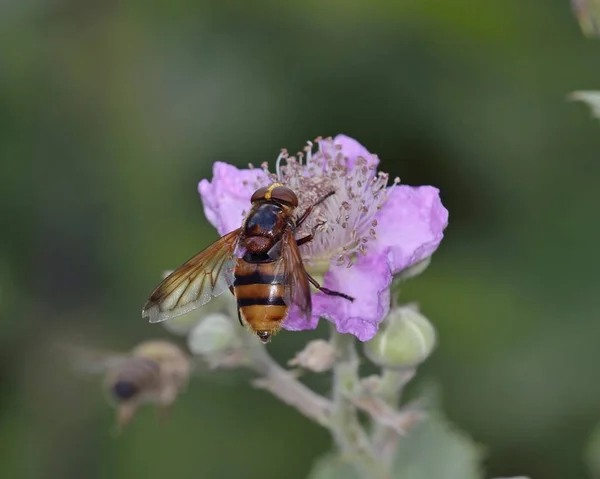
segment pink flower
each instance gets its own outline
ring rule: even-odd
[[[201,180],[199,189],[206,216],[222,235],[239,227],[250,206],[250,197],[255,190],[276,180],[291,187],[299,195],[299,213],[333,189],[335,194],[316,207],[296,234],[298,238],[316,230],[314,240],[300,247],[307,271],[321,281],[322,286],[355,297],[355,302],[318,292],[313,294],[313,309],[310,323],[298,317],[292,308],[282,327],[289,330],[315,329],[321,316],[334,323],[339,332],[352,334],[362,341],[367,341],[376,334],[379,324],[388,313],[390,305],[390,286],[394,275],[432,255],[441,241],[448,222],[448,212],[441,202],[438,189],[431,186],[413,187],[399,184],[398,178],[388,187],[388,175],[376,170],[379,160],[355,140],[340,134],[333,139],[317,139],[318,149],[314,153],[312,142],[296,157],[289,157],[284,149],[276,162],[276,173],[270,173],[265,163],[258,169],[252,168],[241,170],[222,162],[214,163],[212,182]]]

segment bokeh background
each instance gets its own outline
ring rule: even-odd
[[[440,346],[420,371],[419,380],[440,384],[443,408],[452,421],[487,448],[487,477],[524,474],[543,479],[582,478],[588,475],[582,455],[593,428],[600,419],[600,304],[598,297],[600,226],[600,126],[584,105],[566,100],[572,90],[600,88],[599,42],[584,38],[566,0],[473,2],[468,0],[339,1],[160,1],[10,0],[0,3],[0,375],[0,478],[303,478],[330,443],[328,433],[263,392],[250,388],[247,374],[236,372],[200,375],[176,405],[167,424],[159,425],[152,410],[143,410],[121,436],[113,438],[114,411],[107,405],[98,380],[73,376],[51,345],[65,338],[83,345],[126,350],[145,338],[170,337],[164,328],[140,318],[141,306],[165,269],[173,268],[217,236],[205,219],[196,189],[199,180],[211,176],[211,163],[220,159],[240,166],[274,160],[282,146],[296,152],[306,140],[345,132],[382,157],[382,167],[409,185],[437,185],[451,217],[446,237],[428,270],[403,288],[404,300],[417,302],[439,330]],[[285,362],[309,338],[325,334],[320,331],[280,335],[269,349]],[[326,378],[315,378],[315,387],[327,388]]]

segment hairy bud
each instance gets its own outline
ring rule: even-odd
[[[436,335],[435,330],[429,321],[413,307],[405,306],[391,310],[382,327],[373,339],[365,344],[365,354],[373,362],[378,365],[392,369],[401,369],[415,367],[427,358],[436,345]]]
[[[239,346],[241,341],[238,335],[234,324],[231,318],[222,313],[211,313],[203,318],[190,332],[187,338],[190,352],[195,355],[204,356],[209,356],[213,354],[222,352]]]

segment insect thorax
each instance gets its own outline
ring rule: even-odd
[[[280,239],[288,224],[290,216],[289,210],[284,208],[277,204],[271,202],[267,202],[258,205],[252,209],[247,218],[244,225],[244,242],[247,250],[253,253],[265,253]]]

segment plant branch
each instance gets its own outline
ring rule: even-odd
[[[377,394],[384,404],[402,418],[403,433],[421,418],[421,412],[413,410],[398,410],[401,395],[406,384],[413,378],[416,373],[416,369],[412,368],[404,370],[395,370],[384,367]],[[372,432],[372,443],[377,456],[386,464],[390,465],[400,437],[398,430],[382,423],[374,421]]]
[[[359,388],[352,394],[347,397],[355,406],[369,415],[377,427],[382,430],[389,428],[393,430],[397,435],[404,435],[415,421],[415,411],[409,410],[399,411],[393,406],[393,402],[384,400],[381,396],[364,385],[365,381],[361,381]],[[376,446],[373,450],[377,451]]]
[[[356,407],[349,399],[360,387],[358,371],[359,361],[355,346],[355,337],[349,334],[341,334],[336,331],[335,326],[331,326],[331,344],[336,352],[336,361],[333,367],[333,408],[331,420],[331,430],[340,452],[353,454],[359,452],[372,456],[372,451],[368,436],[359,421]]]
[[[285,403],[295,408],[305,416],[326,427],[330,425],[329,417],[333,408],[332,402],[326,398],[316,393],[297,380],[294,374],[286,370],[271,358],[266,349],[261,345],[256,345],[250,349],[246,366],[263,376],[252,382],[253,386],[266,390]]]

